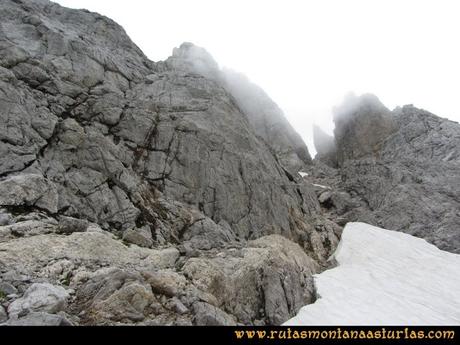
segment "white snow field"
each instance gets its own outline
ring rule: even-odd
[[[399,232],[382,229],[363,223],[347,223],[340,242],[334,256],[338,262],[338,266],[315,276],[315,281],[319,298],[315,303],[303,307],[295,317],[287,321],[284,325],[460,325],[460,255],[443,251],[421,239]]]

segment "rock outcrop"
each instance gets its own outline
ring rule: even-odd
[[[330,190],[320,190],[320,202],[337,222],[362,221],[389,229],[402,231],[423,238],[444,250],[460,254],[460,186],[458,182],[460,174],[460,124],[444,119],[410,105],[390,111],[383,106],[375,96],[365,95],[358,98],[348,99],[343,106],[336,110],[336,118],[335,139],[337,146],[339,170],[331,169],[329,160],[319,157],[315,168],[311,168],[311,175],[317,183],[329,186]]]
[[[337,149],[337,156],[338,164],[341,165],[346,161],[366,157],[375,157],[378,153],[383,142],[390,134],[396,130],[396,124],[390,112],[380,101],[376,96],[370,94],[366,94],[359,97],[349,94],[346,97],[342,105],[334,109],[334,118],[335,128],[334,133]]]
[[[18,292],[0,294],[2,308],[0,318],[8,324],[219,324],[279,324],[295,314],[302,305],[309,303],[315,298],[311,275],[328,266],[327,259],[337,245],[340,227],[324,218],[313,187],[303,181],[297,172],[312,163],[307,148],[276,105],[262,90],[234,72],[223,71],[205,50],[187,42],[176,49],[167,61],[152,62],[131,41],[121,27],[106,17],[86,11],[67,9],[45,0],[5,0],[0,5],[0,280]],[[50,284],[49,290],[65,289],[66,301],[57,308],[23,308],[33,288],[42,283]]]
[[[321,128],[314,124],[313,129],[313,139],[316,151],[317,151],[315,158],[320,161],[332,167],[337,167],[337,149],[335,141],[335,138],[331,136],[324,132]]]
[[[249,81],[247,77],[235,71],[228,69],[220,70],[217,64],[207,51],[190,43],[183,43],[180,47],[173,50],[173,55],[164,62],[166,69],[170,68],[188,73],[198,73],[215,81],[226,89],[234,100],[237,106],[246,117],[259,140],[265,143],[282,167],[294,175],[304,166],[311,163],[311,158],[307,148],[299,135],[292,127],[286,119],[282,111],[260,87]]]
[[[234,71],[222,70],[205,49],[184,42],[166,61],[151,62],[116,23],[104,16],[86,11],[67,9],[46,0],[5,0],[0,3],[0,323],[10,325],[132,325],[250,325],[281,324],[317,298],[312,276],[333,264],[329,259],[338,243],[344,223],[359,220],[423,237],[444,249],[459,252],[459,129],[459,125],[410,106],[390,112],[373,95],[350,99],[335,112],[335,140],[316,130],[318,157],[312,162],[307,148],[276,105],[265,92]]]

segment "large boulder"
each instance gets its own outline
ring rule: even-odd
[[[223,252],[212,258],[192,258],[186,262],[183,268],[184,274],[200,289],[216,297],[218,306],[232,315],[236,316],[237,320],[246,324],[252,324],[256,322],[260,324],[280,324],[291,315],[297,313],[301,306],[312,302],[315,298],[312,274],[316,273],[319,269],[317,263],[304,253],[303,248],[276,234],[250,242],[249,247],[239,250],[230,250]]]
[[[59,286],[55,286],[48,283],[35,283],[30,286],[21,298],[14,300],[8,307],[8,312],[9,316],[14,318],[35,311],[42,311],[50,313],[56,313],[65,309],[67,304],[67,300],[69,296],[65,289]]]

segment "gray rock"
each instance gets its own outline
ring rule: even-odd
[[[332,192],[330,191],[324,191],[319,195],[318,200],[322,205],[327,204],[325,203],[330,202],[332,196]]]
[[[235,236],[229,228],[217,224],[209,218],[204,217],[197,220],[183,230],[182,235],[185,244],[189,244],[191,248],[205,250],[218,247],[224,247],[229,243],[235,242],[236,240]]]
[[[143,274],[146,280],[151,286],[153,292],[157,294],[161,294],[170,297],[176,296],[183,292],[187,284],[186,278],[183,276],[169,269],[170,270],[162,270],[155,272],[144,272]]]
[[[0,282],[0,292],[6,295],[16,294],[18,291],[15,286],[7,282]]]
[[[145,226],[141,228],[129,229],[124,231],[123,236],[123,240],[138,245],[142,247],[150,247],[153,245],[153,241],[151,231],[149,227]]]
[[[59,222],[57,230],[58,233],[66,234],[70,234],[74,232],[85,232],[90,224],[87,221],[70,217],[62,216],[59,218]]]
[[[334,109],[334,118],[335,128],[334,133],[337,146],[337,156],[338,164],[342,165],[345,160],[373,156],[375,156],[379,150],[383,141],[396,130],[396,123],[391,113],[380,101],[376,96],[370,94],[366,94],[359,97],[349,94],[345,99],[342,105]]]
[[[58,286],[54,286],[48,283],[33,283],[24,294],[24,296],[12,302],[8,307],[8,312],[11,317],[26,314],[32,311],[42,311],[50,313],[56,313],[65,309],[69,295],[64,288]]]
[[[10,319],[5,325],[12,326],[70,326],[73,324],[62,315],[51,314],[44,312],[31,312],[23,317],[17,318],[19,319],[14,318]]]
[[[22,174],[24,175],[12,176],[0,182],[0,205],[5,206],[31,206],[44,209],[52,213],[56,213],[58,200],[57,190],[54,184],[49,181],[42,176],[37,174]]]
[[[286,169],[290,174],[294,175],[305,166],[311,164],[311,157],[305,144],[300,136],[289,123],[281,110],[260,87],[249,81],[247,77],[232,70],[224,69],[221,78],[223,78],[225,86],[236,100],[238,105],[247,116],[250,123],[259,137],[263,139],[284,169]]]
[[[276,105],[261,89],[233,72],[219,70],[217,64],[204,49],[186,43],[175,50],[172,56],[164,62],[153,63],[131,42],[120,26],[99,14],[62,8],[58,5],[36,0],[22,4],[9,0],[2,3],[1,21],[5,24],[0,36],[5,45],[0,56],[1,78],[0,89],[9,101],[0,104],[2,123],[8,123],[0,143],[0,175],[5,178],[0,184],[9,189],[12,182],[33,191],[28,184],[33,175],[36,192],[6,195],[5,204],[39,207],[53,213],[89,221],[116,233],[137,236],[132,229],[143,229],[135,242],[151,247],[146,228],[151,230],[153,245],[177,244],[185,233],[188,242],[197,249],[220,247],[231,241],[253,239],[275,232],[300,243],[304,237],[293,227],[292,210],[304,215],[305,223],[322,216],[313,190],[299,183],[298,169],[312,163],[307,148]],[[205,218],[199,225],[188,217],[198,212]],[[34,13],[33,24],[29,24],[30,13]],[[15,114],[13,122],[8,114]]]
[[[189,310],[177,297],[173,297],[169,302],[169,308],[170,308],[175,312],[181,315],[189,312]]]
[[[328,165],[332,167],[337,167],[337,150],[335,142],[335,138],[325,133],[321,128],[314,124],[313,129],[313,139],[315,148],[317,152],[315,159],[319,160]]]
[[[12,275],[29,277],[18,285],[19,294],[33,281],[67,284],[75,291],[75,298],[58,298],[46,289],[39,301],[30,290],[9,305],[15,315],[37,310],[51,314],[65,307],[73,322],[85,324],[253,324],[279,324],[295,314],[300,307],[314,300],[313,274],[327,266],[327,259],[337,244],[340,231],[317,201],[315,187],[299,177],[298,171],[313,167],[307,148],[278,107],[262,90],[237,73],[220,69],[209,53],[191,44],[182,44],[166,61],[152,62],[137,47],[118,24],[96,13],[67,9],[45,0],[18,1],[4,0],[0,5],[0,203],[13,216],[0,229],[0,261]],[[348,197],[335,201],[334,207],[348,214]],[[29,315],[31,319],[51,323],[49,314]],[[129,247],[123,240],[139,245]]]
[[[261,88],[251,82],[243,75],[229,69],[219,70],[218,66],[211,55],[206,50],[187,42],[173,50],[173,55],[164,62],[168,67],[188,73],[198,73],[221,84],[234,98],[238,106],[246,116],[256,134],[263,139],[285,168],[295,174],[303,165],[311,163],[311,157],[303,141],[288,122],[282,111],[268,96]]]
[[[232,317],[220,309],[207,303],[203,302],[196,302],[193,306],[195,316],[194,320],[194,324],[200,326],[233,326],[237,323],[232,319]]]
[[[95,323],[107,323],[120,321],[129,323],[142,321],[145,317],[144,313],[146,309],[154,300],[150,286],[144,283],[140,274],[126,272],[119,269],[109,268],[111,269],[102,269],[94,273],[91,279],[80,288],[77,292],[77,309],[84,312],[84,322]]]
[[[2,275],[2,279],[5,281],[14,282],[26,282],[30,280],[30,277],[27,276],[19,273],[17,270],[11,269],[10,269]],[[8,267],[8,264],[6,264],[6,267]]]
[[[85,232],[81,233],[73,233],[68,236],[44,235],[22,238],[12,241],[0,243],[0,261],[12,271],[9,275],[4,274],[2,279],[10,281],[31,279],[26,276],[18,274],[17,271],[26,272],[32,276],[41,271],[48,272],[43,268],[47,263],[63,257],[72,262],[77,266],[83,262],[96,267],[111,265],[117,267],[130,267],[135,266],[141,269],[161,269],[174,267],[180,254],[176,248],[152,249],[142,248],[135,246],[128,247],[108,232]]]
[[[161,233],[152,239],[160,245],[175,239],[165,238],[171,231],[163,229],[163,211],[156,206],[161,195],[151,190],[160,190],[166,198],[192,205],[217,224],[226,223],[230,227],[212,232],[222,238],[255,238],[273,233],[280,233],[294,240],[298,237],[290,226],[289,210],[295,208],[309,217],[320,208],[309,189],[297,186],[297,169],[311,162],[306,146],[288,123],[280,110],[261,89],[233,73],[220,71],[215,62],[203,49],[187,44],[176,49],[170,59],[155,64],[149,61],[129,39],[120,27],[108,19],[96,14],[65,9],[55,4],[35,1],[20,6],[12,1],[5,1],[1,19],[6,29],[1,34],[18,49],[8,46],[2,51],[1,65],[5,69],[2,90],[8,93],[9,103],[5,104],[3,116],[11,112],[12,104],[23,104],[38,111],[16,107],[18,124],[8,126],[8,139],[1,142],[3,174],[22,173],[26,169],[43,174],[56,186],[61,214],[91,221],[107,229],[119,232],[146,226]],[[18,19],[29,15],[27,11],[35,13],[41,22],[39,26],[24,23]],[[68,25],[72,27],[70,31],[56,29]]]
[[[6,321],[7,321],[8,317],[7,313],[6,312],[6,311],[2,305],[0,305],[0,324],[1,324]]]
[[[458,180],[460,173],[460,125],[411,106],[405,106],[390,112],[373,96],[366,95],[352,100],[352,105],[346,104],[340,108],[335,130],[336,140],[338,144],[341,168],[335,173],[329,172],[323,176],[312,174],[317,182],[331,185],[335,189],[329,194],[321,194],[319,198],[322,204],[329,203],[330,209],[326,211],[338,222],[351,221],[362,221],[386,228],[405,232],[423,238],[444,250],[460,254],[460,215],[455,210],[460,209],[460,192]],[[316,169],[323,169],[321,163],[317,163]]]
[[[7,213],[3,213],[3,210],[0,209],[0,226],[10,225],[8,224],[10,224],[12,220],[12,216],[11,215]]]
[[[0,226],[0,242],[19,237],[27,237],[34,236],[42,234],[47,234],[56,232],[56,222],[52,219],[43,219],[41,220],[30,220],[20,221],[16,223],[6,226]]]
[[[239,322],[246,324],[252,324],[253,320],[262,320],[267,324],[280,324],[291,315],[295,314],[303,305],[313,302],[314,296],[312,275],[320,268],[299,246],[280,236],[272,235],[251,242],[250,246],[242,250],[230,250],[220,253],[215,258],[191,258],[184,265],[183,269],[184,275],[199,289],[217,297],[217,301],[213,303],[225,311],[236,317]]]

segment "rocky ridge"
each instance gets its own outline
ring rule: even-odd
[[[438,117],[424,110],[408,105],[389,111],[374,95],[364,95],[359,97],[350,96],[341,107],[336,108],[335,119],[336,126],[334,140],[326,152],[320,151],[314,166],[309,169],[311,182],[328,186],[319,192],[319,200],[333,219],[342,224],[353,221],[360,221],[389,229],[402,231],[425,239],[441,249],[460,254],[460,186],[459,182],[460,170],[460,124]]]

